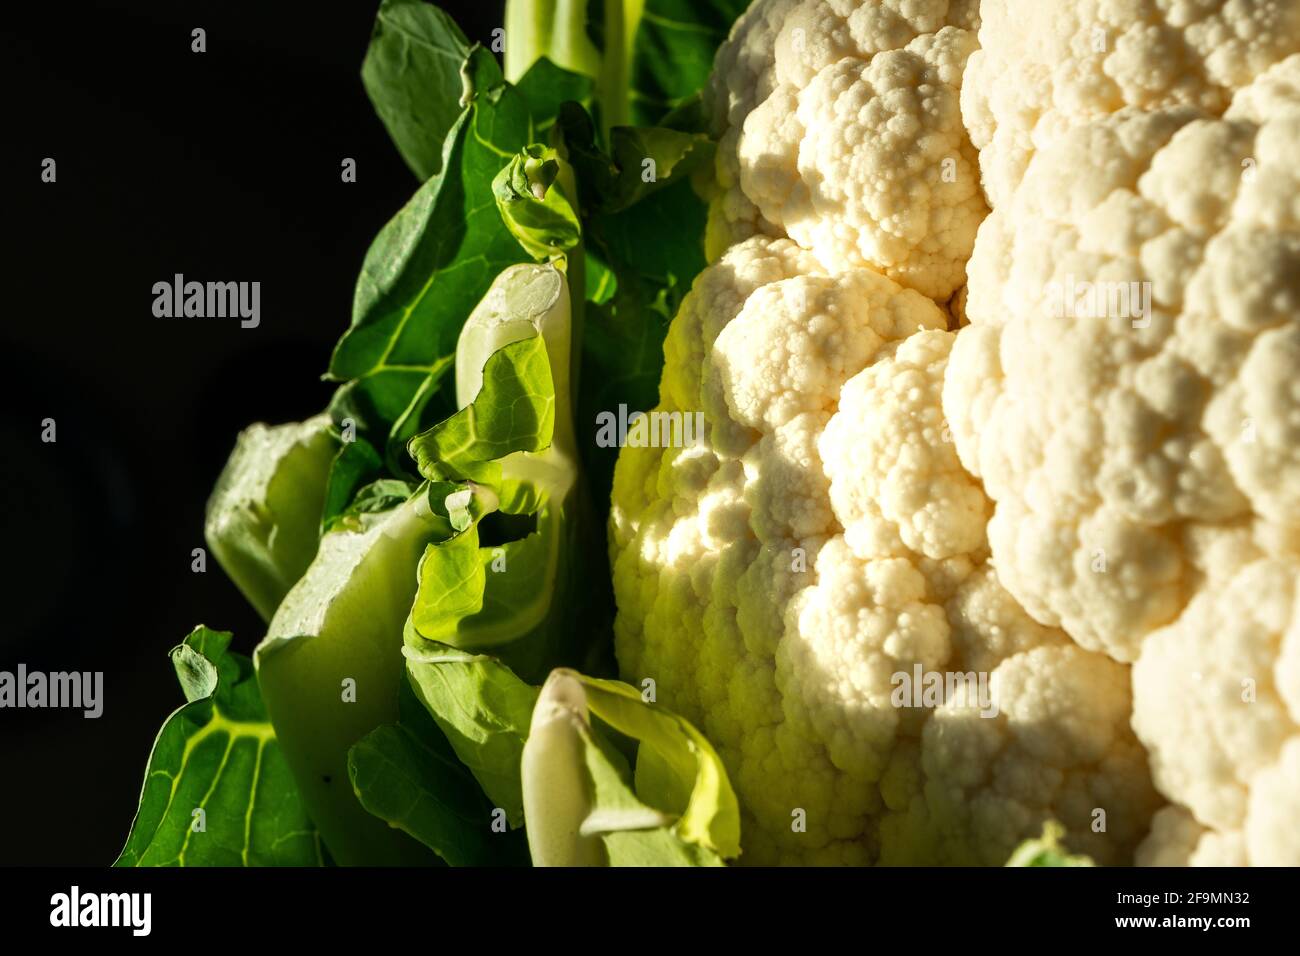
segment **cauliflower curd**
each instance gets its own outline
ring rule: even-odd
[[[616,645],[624,676],[635,683],[653,677],[660,702],[696,722],[717,747],[743,802],[746,862],[998,864],[1052,817],[1066,824],[1070,844],[1107,863],[1129,857],[1156,806],[1142,751],[1130,729],[1127,668],[1032,620],[1000,586],[989,564],[985,527],[991,504],[958,460],[940,410],[944,372],[954,337],[943,311],[930,300],[867,268],[826,276],[813,255],[789,241],[754,237],[732,248],[699,278],[668,333],[659,411],[705,410],[710,438],[690,448],[624,448],[616,471],[611,536],[619,612]],[[977,702],[959,697],[932,708],[895,705],[895,676],[921,670],[989,674],[1000,713],[983,717]]]
[[[713,77],[705,93],[720,141],[716,166],[720,194],[711,202],[708,247],[711,259],[735,241],[757,233],[788,237],[816,253],[828,268],[839,270],[868,265],[934,299],[944,301],[961,286],[977,228],[988,210],[979,188],[975,152],[962,125],[959,100],[963,67],[976,46],[977,4],[971,0],[916,0],[889,2],[757,0],[739,20],[730,38],[718,51]]]
[[[704,412],[708,438],[689,448],[624,448],[616,471],[611,522],[619,665],[628,681],[654,680],[659,700],[698,723],[717,745],[742,801],[746,863],[999,863],[1050,819],[1064,825],[1064,844],[1102,863],[1300,864],[1300,793],[1300,101],[1300,6],[1279,0],[1152,0],[1144,5],[1103,0],[756,0],[719,50],[705,99],[719,143],[706,249],[712,262],[684,301],[666,340],[659,411]],[[930,672],[971,678],[924,700],[897,691]]]
[[[1010,133],[1030,114],[1017,107],[981,154],[987,182],[1009,188],[981,229],[969,267],[968,319],[951,358],[943,401],[961,457],[997,504],[987,530],[1000,580],[1038,621],[1063,628],[1081,645],[1134,664],[1134,727],[1149,753],[1156,786],[1176,805],[1159,816],[1138,860],[1156,863],[1300,864],[1295,818],[1300,817],[1299,623],[1292,608],[1300,566],[1300,53],[1272,62],[1300,45],[1300,4],[1202,3],[1193,23],[1186,5],[1153,5],[1187,37],[1187,57],[1217,36],[1225,40],[1185,84],[1163,69],[1148,75],[1147,97],[1096,96],[1066,124],[1040,118],[1027,138]],[[1124,42],[1152,31],[1170,42],[1175,33],[1144,21],[1130,24]],[[1051,3],[1067,30],[1069,4]],[[1014,162],[998,142],[1020,143]],[[1035,76],[1037,59],[1019,65]]]

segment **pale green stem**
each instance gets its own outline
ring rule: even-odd
[[[586,11],[589,0],[508,0],[505,19],[505,75],[510,82],[517,82],[539,57],[546,56],[558,66],[590,77],[596,84],[595,97],[606,143],[610,127],[629,124],[631,115],[629,94],[633,39],[643,11],[644,0],[591,0],[603,3],[605,47],[604,54],[594,46],[586,32]]]

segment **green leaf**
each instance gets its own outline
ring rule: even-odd
[[[321,519],[321,532],[324,533],[334,528],[356,495],[358,488],[381,471],[383,462],[373,446],[363,438],[357,437],[353,440],[342,442],[330,469]]]
[[[583,342],[583,372],[578,399],[577,420],[593,430],[601,412],[617,413],[621,404],[630,412],[650,410],[657,402],[663,361],[663,343],[670,323],[696,275],[705,267],[702,242],[672,240],[674,234],[702,237],[706,210],[686,182],[680,182],[619,212],[598,218],[589,232],[590,239],[613,264],[615,292],[606,302],[588,307]],[[582,447],[585,470],[595,500],[607,503],[619,448],[586,443]]]
[[[451,17],[437,7],[419,0],[383,0],[377,13],[362,72],[364,86],[377,112],[402,156],[422,183],[441,169],[443,140],[460,113],[461,69],[471,45]]]
[[[691,174],[712,161],[714,146],[706,135],[661,127],[615,127],[610,134],[610,153],[606,154],[596,142],[594,125],[588,113],[578,103],[566,103],[561,106],[557,121],[557,127],[568,160],[576,171],[584,214],[617,212],[660,190],[689,179]]]
[[[702,239],[707,211],[705,204],[695,195],[689,181],[679,181],[630,207],[602,217],[599,222],[599,240],[601,247],[620,275],[634,274],[644,279],[657,295],[660,288],[671,288],[674,302],[679,303],[689,289],[691,283],[706,264]],[[677,241],[667,241],[675,235]]]
[[[382,464],[391,475],[412,477],[416,474],[406,453],[406,441],[447,415],[450,400],[440,400],[440,389],[453,363],[453,357],[449,355],[434,364],[432,371],[421,369],[406,371],[388,369],[342,385],[334,394],[328,411],[339,430],[350,425],[359,441],[366,441],[382,452]]]
[[[505,270],[463,327],[457,355],[457,394],[465,408],[411,443],[412,454],[445,496],[446,480],[472,482],[451,495],[469,493],[469,524],[455,535],[429,544],[420,563],[418,592],[405,631],[406,667],[422,701],[490,798],[517,827],[522,817],[518,764],[536,691],[530,684],[559,664],[605,663],[592,654],[609,648],[607,593],[583,583],[604,570],[602,550],[577,471],[568,387],[571,311],[565,274],[553,265],[519,265]],[[589,572],[581,570],[586,561],[598,562]]]
[[[658,401],[660,377],[663,371],[663,339],[695,277],[706,266],[702,238],[707,212],[687,182],[680,182],[620,212],[601,217],[594,224],[590,240],[611,265],[616,291],[608,301],[588,309],[582,348],[582,387],[578,399],[578,420],[594,429],[595,415],[625,405],[629,411],[647,411]],[[600,449],[589,443],[584,446],[585,462],[595,497],[606,498],[618,449]],[[692,242],[668,239],[678,233],[698,238]]]
[[[439,482],[466,482],[474,525],[429,546],[422,558],[410,632],[424,639],[475,651],[489,649],[525,680],[538,680],[553,667],[583,656],[593,643],[607,643],[607,590],[585,588],[583,581],[606,573],[601,547],[577,470],[570,404],[566,384],[571,331],[567,282],[554,265],[507,268],[464,326],[457,356],[457,397],[475,396],[461,411],[411,442],[411,451],[424,475]]]
[[[585,688],[589,710],[616,730],[640,743],[636,775],[637,796],[662,811],[680,815],[675,828],[680,839],[715,851],[728,858],[740,854],[739,808],[721,760],[707,740],[691,723],[664,708],[644,701],[638,691],[622,682],[577,675]]]
[[[547,132],[553,124],[563,101],[574,101],[586,104],[590,102],[593,90],[593,78],[559,67],[546,56],[535,61],[519,81],[516,87],[527,103],[534,125],[534,139],[545,141]]]
[[[428,495],[431,507],[437,513],[446,517],[453,530],[458,533],[470,529],[484,513],[491,501],[485,501],[485,494],[476,494],[473,486],[462,483],[442,481],[429,482]]]
[[[701,93],[696,93],[680,103],[658,121],[658,126],[689,133],[708,133],[710,128],[709,116]]]
[[[595,430],[598,414],[617,411],[621,403],[631,412],[648,410],[656,404],[663,360],[663,344],[671,319],[672,310],[668,300],[669,289],[650,286],[657,294],[652,295],[644,282],[625,280],[612,302],[589,308],[587,332],[584,342],[584,377],[579,399],[579,420]],[[607,449],[588,446],[584,448],[593,488],[599,489],[612,470],[612,462],[599,461]],[[616,457],[618,449],[612,448],[610,458]]]
[[[585,282],[585,298],[593,305],[601,305],[611,300],[617,291],[617,277],[611,268],[597,253],[590,249],[586,249],[584,274]]]
[[[609,858],[609,866],[616,867],[682,866],[689,867],[720,867],[726,865],[724,860],[716,853],[698,845],[683,842],[674,835],[671,828],[650,829],[652,830],[614,831],[601,835]]]
[[[654,810],[638,799],[629,785],[626,769],[608,758],[611,749],[587,744],[585,754],[594,792],[593,803],[601,812],[587,818],[586,832],[600,840],[603,846],[607,865],[613,867],[679,866],[696,867],[720,867],[725,865],[719,853],[697,843],[683,841],[673,830],[670,818],[659,818],[654,825],[635,826],[637,813],[644,814],[644,823],[650,824]]]
[[[617,175],[611,195],[605,197],[604,209],[609,212],[618,212],[659,190],[684,181],[695,171],[711,163],[715,146],[703,133],[688,133],[661,127],[618,127],[611,131],[612,160]]]
[[[545,344],[540,334],[504,346],[489,358],[483,370],[483,387],[475,401],[428,431],[411,440],[408,449],[423,476],[432,480],[473,480],[492,485],[499,484],[500,467],[485,467],[516,451],[538,452],[549,446],[554,428],[555,408],[554,393]]]
[[[519,539],[481,549],[477,526],[471,526],[452,539],[427,549],[419,569],[419,590],[411,621],[421,637],[472,651],[487,651],[513,642],[542,626],[551,610],[564,533],[556,509],[546,507],[537,515],[538,531]]]
[[[135,821],[115,866],[248,866],[252,865],[307,866],[324,864],[321,845],[263,709],[249,659],[227,651],[231,635],[199,626],[170,655],[188,702],[167,718],[151,751]],[[203,809],[201,819],[193,811]]]
[[[528,146],[498,174],[493,185],[494,194],[502,219],[524,249],[535,259],[542,262],[561,257],[577,246],[581,239],[581,229],[576,212],[556,180],[560,173],[560,162],[554,149],[538,145]]]
[[[343,381],[399,372],[400,378],[386,383],[382,395],[370,395],[380,419],[371,426],[383,432],[395,419],[394,408],[410,406],[431,376],[440,376],[448,366],[462,323],[504,267],[525,260],[523,250],[501,223],[492,195],[492,179],[530,140],[528,108],[522,97],[504,82],[492,54],[475,45],[463,67],[465,109],[447,134],[441,170],[424,184],[398,215],[386,225],[368,251],[356,289],[351,326],[335,348],[329,375]]]
[[[633,121],[642,124],[658,123],[665,113],[682,104],[705,85],[712,67],[715,54],[736,19],[749,5],[750,0],[644,0],[644,7],[634,32],[631,73]]]
[[[416,591],[415,569],[426,545],[453,534],[448,520],[433,510],[422,488],[396,509],[366,516],[355,531],[346,526],[325,536],[310,568],[281,604],[255,654],[258,681],[283,751],[312,817],[334,859],[344,865],[390,865],[429,862],[429,851],[365,812],[348,781],[347,750],[376,727],[398,720],[398,697],[403,675],[402,629]]]
[[[476,526],[471,525],[453,538],[426,550],[418,575],[418,596],[412,612],[412,623],[422,637],[447,643],[459,627],[462,619],[476,614],[482,610],[486,581],[486,569],[478,548],[479,541]]]
[[[499,660],[423,639],[408,626],[404,653],[410,678],[421,702],[439,725],[461,762],[470,770],[493,805],[503,809],[512,828],[523,824],[522,789],[520,779],[520,760],[538,690],[519,678]]]
[[[523,797],[529,842],[534,865],[715,865],[740,853],[738,804],[721,762],[711,745],[689,722],[656,705],[646,703],[634,689],[617,681],[592,678],[564,668],[551,673],[539,695],[522,758]],[[636,742],[636,770],[634,776],[608,736],[610,731]]]
[[[670,322],[694,279],[705,266],[703,238],[708,209],[692,189],[691,173],[710,158],[712,148],[702,136],[665,130],[615,129],[613,135],[621,165],[596,147],[592,121],[576,103],[563,107],[557,131],[577,173],[583,210],[588,299],[582,344],[583,358],[576,417],[584,428],[596,429],[597,415],[618,412],[621,405],[629,412],[649,410],[656,404],[662,368],[662,346]],[[618,449],[582,442],[581,453],[593,500],[607,503]],[[643,182],[641,162],[644,154],[658,152],[655,182]]]
[[[412,483],[399,479],[379,479],[360,488],[347,508],[332,521],[329,531],[347,530],[364,532],[377,521],[382,521],[385,514],[402,505],[417,490]]]
[[[351,748],[349,755],[349,775],[359,800],[369,812],[416,838],[453,866],[528,865],[527,848],[518,831],[494,831],[494,809],[473,777],[455,755],[444,734],[415,698],[408,682],[403,682],[400,722],[377,728]]]
[[[211,551],[227,574],[264,619],[269,619],[284,596],[305,571],[316,552],[328,478],[337,443],[323,414],[302,422],[271,427],[258,423],[242,431],[206,505],[205,537]]]
[[[1064,827],[1057,821],[1048,821],[1044,826],[1041,837],[1025,841],[1014,851],[1005,865],[1009,867],[1090,867],[1096,864],[1087,856],[1070,854],[1061,842],[1066,832]]]

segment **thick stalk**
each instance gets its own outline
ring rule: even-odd
[[[609,131],[612,127],[628,125],[630,121],[630,108],[629,93],[631,60],[625,12],[625,0],[604,0],[605,47],[597,91],[601,124],[606,143],[609,144]],[[640,0],[634,0],[633,5],[640,7]]]
[[[633,40],[644,8],[644,0],[508,0],[505,21],[505,77],[516,83],[539,57],[545,56],[558,66],[590,77],[595,82],[595,99],[605,143],[611,127],[629,124],[631,115],[629,90]],[[604,51],[597,49],[587,34],[587,10],[590,3],[603,3]]]
[[[573,361],[571,296],[565,274],[552,264],[519,264],[504,271],[463,326],[456,354],[457,403],[462,409],[475,399],[482,384],[484,365],[493,353],[504,346],[539,333],[544,341],[551,369],[555,405],[554,430],[550,447],[537,454],[517,452],[501,460],[504,478],[529,478],[545,488],[557,502],[567,494],[577,472],[577,449],[573,425],[570,375]]]
[[[338,531],[325,536],[310,568],[283,600],[255,654],[258,680],[278,741],[310,813],[335,861],[344,865],[396,865],[433,860],[428,850],[365,811],[355,796],[348,774],[348,749],[375,727],[398,720],[398,689],[403,676],[402,627],[416,594],[415,569],[427,545],[449,531],[445,521],[430,512],[424,493],[419,493],[367,531]]]
[[[585,31],[585,16],[586,0],[507,0],[505,24],[504,72],[507,80],[516,83],[539,57],[545,56],[563,68],[595,78],[601,74],[601,56]]]
[[[564,265],[570,301],[570,325],[569,342],[570,358],[568,370],[568,396],[573,400],[565,407],[568,426],[571,432],[575,424],[576,398],[579,393],[582,350],[585,320],[585,231],[577,246],[569,251]],[[576,178],[573,169],[566,157],[561,157],[557,183],[564,196],[568,197],[575,210],[581,216]]]

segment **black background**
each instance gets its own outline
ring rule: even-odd
[[[265,627],[212,560],[204,574],[191,571],[191,549],[203,546],[203,505],[239,430],[250,422],[299,420],[324,408],[332,387],[321,380],[333,344],[348,324],[354,281],[369,241],[418,186],[374,114],[359,77],[378,0],[148,3],[102,0],[6,6],[0,55],[5,90],[0,155],[3,189],[2,450],[0,669],[103,670],[104,715],[95,721],[70,711],[0,709],[0,864],[108,864],[126,838],[153,738],[168,713],[184,701],[165,653],[199,623],[235,632],[235,649],[249,653]],[[261,325],[244,330],[237,319],[154,318],[152,286],[178,272],[196,280],[261,281]],[[501,2],[443,2],[472,40],[488,41],[501,20]],[[357,160],[357,183],[340,181],[344,157]],[[206,29],[207,52],[191,52],[191,29]],[[57,183],[40,181],[45,156],[57,161]],[[56,419],[57,442],[40,441],[44,418]]]

